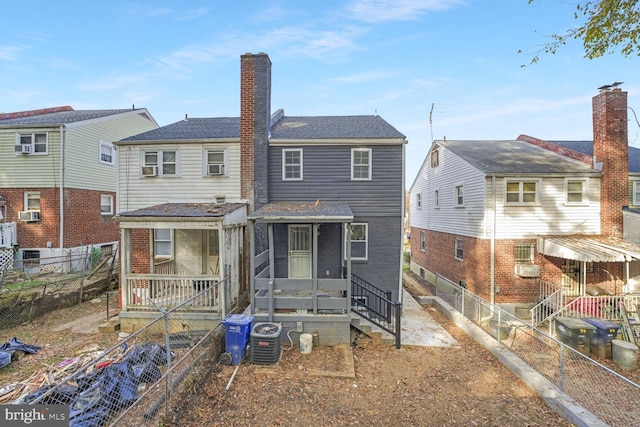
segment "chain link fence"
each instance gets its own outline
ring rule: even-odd
[[[606,424],[613,426],[627,426],[638,425],[640,418],[640,385],[635,383],[584,354],[568,346],[541,330],[479,297],[460,286],[438,275],[435,284],[435,295],[443,300],[494,338],[502,345],[506,346],[522,360],[552,383],[559,389]]]
[[[57,371],[64,370],[69,374],[54,384],[44,385],[34,392],[15,399],[10,403],[18,405],[69,405],[69,425],[73,427],[124,426],[154,426],[170,424],[185,416],[181,403],[197,390],[201,384],[213,370],[218,369],[218,359],[225,346],[225,333],[219,326],[225,313],[220,313],[220,319],[214,320],[197,312],[198,301],[208,295],[206,290],[168,311],[157,305],[157,317],[135,332],[125,337],[117,344],[106,350],[66,360],[53,367]],[[227,288],[230,281],[228,277],[216,285]]]
[[[85,247],[61,256],[16,260],[6,263],[0,272],[0,330],[30,322],[44,314],[59,309],[76,305],[103,293],[111,287],[117,271],[117,249],[112,253],[104,253],[97,248]]]

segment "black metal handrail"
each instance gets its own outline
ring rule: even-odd
[[[392,293],[381,289],[359,277],[352,273],[351,282],[352,287],[351,300],[352,313],[353,312],[388,332],[395,337],[395,345],[398,350],[401,346],[401,302],[396,302],[392,301]]]

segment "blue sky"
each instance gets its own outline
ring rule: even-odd
[[[239,56],[246,52],[267,52],[272,60],[272,109],[284,108],[286,115],[344,115],[379,114],[407,136],[407,188],[411,185],[433,139],[515,139],[520,133],[552,140],[592,140],[591,101],[599,86],[621,80],[629,96],[629,106],[640,114],[640,57],[624,58],[618,53],[594,60],[585,59],[581,42],[572,41],[553,55],[541,55],[539,63],[522,67],[551,36],[575,25],[572,2],[552,0],[473,0],[221,1],[119,1],[26,0],[3,3],[0,31],[0,111],[5,112],[69,105],[76,109],[147,108],[161,126],[189,117],[216,117],[239,116]],[[630,110],[629,144],[640,147],[640,129]]]

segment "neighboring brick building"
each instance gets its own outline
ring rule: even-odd
[[[4,251],[16,249],[18,258],[41,258],[63,254],[67,249],[83,245],[115,245],[119,239],[118,225],[113,218],[115,214],[117,172],[113,142],[134,134],[157,128],[157,124],[146,109],[94,110],[77,110],[67,106],[46,109],[0,114],[0,205],[1,223],[15,228],[12,245],[4,244]]]
[[[640,246],[623,239],[623,207],[639,203],[633,195],[640,181],[634,181],[640,172],[640,150],[627,146],[627,94],[618,88],[603,89],[593,100],[593,121],[594,141],[545,141],[523,135],[512,141],[434,141],[410,191],[411,245],[411,268],[415,273],[432,280],[436,274],[463,285],[473,292],[497,304],[530,304],[540,297],[541,282],[547,282],[561,286],[566,297],[579,297],[596,286],[612,294],[637,291],[640,277],[635,274],[640,257]]]

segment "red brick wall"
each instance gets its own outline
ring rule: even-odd
[[[146,274],[150,273],[150,230],[146,229],[131,229],[132,255],[132,273],[137,274]]]
[[[65,205],[65,247],[74,247],[74,246],[100,243],[120,240],[119,228],[112,215],[100,215],[101,195],[112,195],[115,213],[117,210],[115,205],[116,197],[115,192],[109,192],[89,190],[71,189],[64,189]]]
[[[249,200],[250,206],[248,211],[253,212],[254,153],[254,110],[255,106],[254,101],[255,67],[254,56],[250,54],[241,55],[241,60],[240,113],[240,131],[241,153],[241,198]]]
[[[59,188],[48,188],[44,189],[32,188],[8,189],[4,188],[1,193],[6,199],[7,222],[17,222],[18,245],[22,248],[45,248],[50,241],[53,248],[59,247],[60,219]],[[119,240],[119,229],[117,223],[113,220],[112,215],[104,216],[100,214],[100,199],[102,194],[111,194],[115,204],[115,193],[111,193],[88,190],[68,189],[64,190],[65,210],[64,247],[73,247],[83,244],[93,244]],[[24,192],[40,192],[40,214],[41,220],[37,222],[21,222],[18,218],[18,212],[24,210]]]
[[[623,222],[622,207],[628,205],[628,154],[627,111],[627,93],[617,89],[602,91],[592,99],[593,111],[594,156],[597,162],[602,162],[601,206],[601,234],[606,235],[622,236],[622,228]]]
[[[6,198],[6,222],[17,222],[17,234],[18,244],[20,248],[45,248],[49,241],[53,248],[59,247],[59,189],[55,188],[42,189],[36,188],[2,188],[1,194]],[[19,221],[18,213],[25,210],[24,196],[25,192],[40,192],[40,201],[41,221],[37,222],[23,222]]]
[[[491,273],[491,241],[425,230],[426,236],[426,252],[420,251],[420,229],[413,227],[411,231],[411,251],[412,261],[425,269],[443,276],[456,283],[464,280],[468,290],[490,301]],[[533,243],[535,248],[535,240],[497,240],[495,244],[494,286],[496,303],[533,303],[539,295],[539,279],[561,285],[565,259],[543,256],[534,251],[534,263],[540,267],[540,278],[521,277],[515,274],[515,243]],[[621,263],[595,263],[592,272],[587,272],[587,287],[596,285],[613,294],[620,294],[623,279]],[[463,240],[463,260],[456,260],[454,255],[455,241],[456,237]]]

